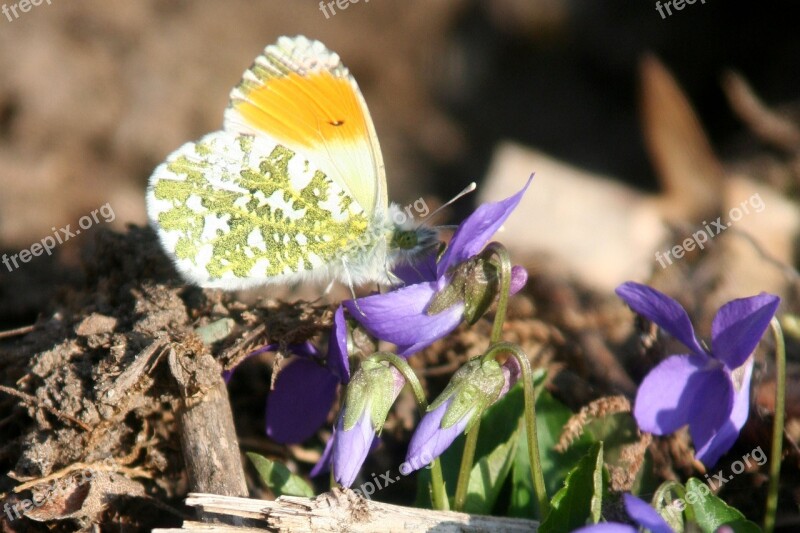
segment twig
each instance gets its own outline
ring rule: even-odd
[[[763,140],[791,154],[797,154],[800,150],[800,129],[793,123],[768,108],[758,97],[744,78],[736,72],[730,71],[723,75],[722,86],[733,110],[754,133]]]
[[[35,329],[35,325],[28,325],[30,326],[25,326],[13,329],[0,332],[0,339],[12,337],[29,333]]]
[[[0,385],[0,391],[19,398],[31,406],[41,408],[63,420],[71,422],[88,432],[92,430],[90,427],[76,418],[60,411],[43,403],[42,401],[33,396],[11,388],[6,386]]]
[[[35,486],[53,481],[53,480],[60,479],[76,471],[86,470],[119,472],[130,478],[137,477],[152,479],[152,474],[143,468],[137,467],[128,467],[115,463],[112,465],[108,465],[102,462],[88,463],[79,463],[71,464],[64,468],[47,476],[31,480],[16,486],[12,489],[14,493],[19,493]]]

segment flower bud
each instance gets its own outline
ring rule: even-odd
[[[452,270],[449,278],[444,287],[434,295],[426,311],[428,316],[432,316],[461,303],[465,305],[463,315],[468,324],[475,324],[486,312],[495,300],[500,286],[497,267],[492,261],[481,256],[477,256],[459,264]],[[527,280],[527,274],[523,267],[512,267],[510,286],[511,295],[518,292]]]
[[[332,453],[333,468],[336,481],[347,487],[351,486],[370,449],[376,433],[380,432],[392,405],[405,384],[404,378],[394,367],[371,359],[365,359],[357,372],[353,375],[349,384],[343,408],[337,422]]]
[[[511,385],[510,381],[514,375],[513,371],[503,367],[493,359],[484,361],[480,356],[469,361],[457,371],[444,391],[430,406],[427,413],[421,421],[410,442],[406,462],[407,464],[423,466],[422,457],[431,460],[442,454],[462,432],[467,432],[479,419],[483,412],[499,398]]]

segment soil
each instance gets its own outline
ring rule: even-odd
[[[657,184],[641,142],[634,86],[638,58],[651,48],[670,61],[727,161],[796,200],[800,185],[798,157],[741,128],[719,91],[718,72],[728,66],[745,70],[767,100],[796,103],[800,91],[796,61],[800,44],[790,17],[776,25],[774,12],[752,2],[731,2],[720,20],[720,6],[695,6],[665,22],[658,19],[651,6],[569,9],[566,2],[497,1],[490,4],[462,1],[355,4],[327,21],[313,2],[301,7],[266,7],[242,0],[221,3],[163,1],[61,3],[55,0],[9,23],[0,15],[0,180],[0,253],[15,253],[108,202],[117,217],[10,273],[0,266],[0,523],[3,531],[145,530],[179,526],[189,512],[181,503],[192,487],[182,450],[180,417],[187,395],[201,392],[224,371],[239,366],[227,388],[240,447],[283,462],[305,476],[320,456],[336,412],[307,444],[282,446],[265,437],[264,416],[270,386],[283,363],[282,351],[244,358],[267,343],[289,344],[309,340],[324,348],[336,304],[346,288],[318,300],[319,290],[288,288],[280,294],[240,294],[201,289],[182,283],[145,222],[143,195],[149,173],[173,148],[219,126],[229,90],[257,52],[277,35],[303,33],[321,38],[347,58],[370,104],[385,153],[392,197],[402,203],[421,194],[437,203],[485,172],[493,145],[509,137],[649,190]],[[555,259],[533,256],[517,258],[530,272],[527,287],[512,299],[502,337],[524,348],[534,366],[548,369],[547,390],[576,412],[590,404],[598,415],[625,410],[644,374],[674,347],[656,339],[653,328],[637,320],[613,294],[593,291],[565,272]],[[655,274],[653,283],[686,304],[706,333],[732,260],[721,246],[685,262],[668,277]],[[472,327],[463,326],[410,360],[430,399],[443,389],[455,368],[487,349],[491,314]],[[789,338],[789,377],[779,525],[797,527],[800,496],[800,343]],[[775,382],[770,339],[758,349],[751,416],[736,446],[722,460],[734,460],[758,446],[769,449]],[[418,416],[411,395],[402,394],[384,427],[382,446],[367,460],[363,472],[382,472],[401,463]],[[654,474],[669,480],[703,475],[702,465],[693,461],[686,432],[650,443]],[[725,485],[724,498],[756,522],[763,516],[766,475],[753,470]],[[380,492],[384,501],[411,505],[416,482],[409,476]],[[786,275],[783,311],[800,312],[800,284]],[[250,497],[269,498],[251,464],[244,464]],[[176,345],[197,372],[182,376],[171,363]],[[222,324],[218,339],[204,345],[197,328]],[[44,502],[20,518],[6,510],[30,500]],[[462,57],[470,57],[468,70],[446,66]],[[621,490],[631,479],[621,474],[611,480]],[[326,476],[314,480],[316,491],[327,489]],[[642,447],[629,463],[641,465]],[[470,208],[466,203],[453,209],[462,215]]]

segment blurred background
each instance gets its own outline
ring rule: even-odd
[[[662,186],[644,141],[640,105],[640,64],[647,52],[658,56],[691,101],[715,151],[726,163],[765,151],[730,107],[719,81],[728,68],[740,73],[768,106],[793,112],[800,96],[800,34],[797,30],[797,6],[787,0],[771,2],[700,0],[662,17],[653,1],[509,0],[341,0],[323,11],[314,0],[139,0],[131,2],[45,0],[24,12],[14,0],[5,0],[0,21],[0,253],[14,254],[56,231],[108,203],[114,211],[113,221],[95,223],[121,229],[128,223],[145,224],[144,193],[151,170],[179,145],[220,127],[229,92],[259,52],[282,34],[315,37],[337,51],[358,81],[373,116],[386,163],[391,199],[404,204],[422,196],[445,201],[471,181],[483,182],[501,143],[512,141],[563,162],[655,196]],[[79,280],[78,249],[91,237],[89,229],[54,250],[12,270],[0,264],[0,322],[5,328],[33,323],[60,281]],[[475,195],[455,205],[450,218],[458,221],[480,198]],[[569,218],[539,230],[554,235],[570,226]],[[538,198],[543,202],[570,202],[570,190],[554,198]],[[518,188],[535,167],[512,178]]]

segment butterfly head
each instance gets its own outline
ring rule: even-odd
[[[437,229],[421,225],[397,206],[393,205],[389,207],[393,227],[389,244],[389,252],[394,264],[412,264],[426,254],[436,249],[439,243],[439,233]]]

